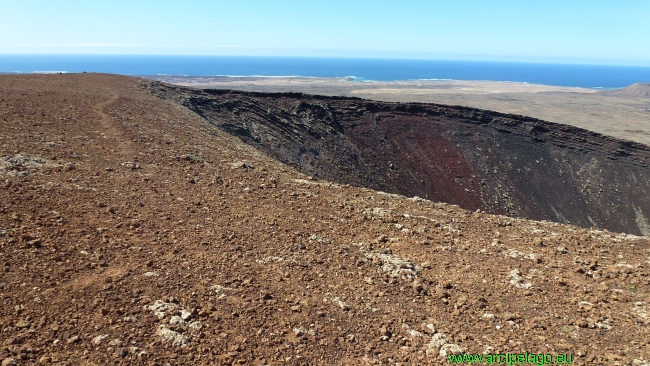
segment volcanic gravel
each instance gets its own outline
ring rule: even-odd
[[[644,365],[650,360],[650,242],[647,238],[467,211],[456,206],[322,181],[301,174],[212,126],[190,110],[147,94],[143,79],[97,74],[0,76],[0,360],[3,365],[49,363],[65,365],[98,364],[405,365],[445,364],[450,353],[572,353],[576,364]]]

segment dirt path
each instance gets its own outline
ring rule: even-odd
[[[112,95],[108,100],[95,104],[91,109],[101,117],[101,125],[104,129],[105,133],[105,138],[111,139],[115,141],[115,146],[121,155],[132,154],[133,150],[132,141],[126,136],[121,128],[121,123],[106,112],[107,109],[117,104],[120,97],[117,95]]]

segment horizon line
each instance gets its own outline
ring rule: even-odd
[[[588,66],[610,66],[627,67],[650,68],[650,61],[646,63],[631,61],[594,61],[575,59],[560,59],[551,57],[547,58],[536,59],[532,57],[515,56],[463,55],[454,55],[435,57],[383,56],[340,56],[318,55],[243,55],[221,54],[169,54],[147,53],[36,53],[0,53],[0,57],[11,56],[83,56],[87,57],[91,56],[100,57],[112,56],[117,57],[121,56],[138,57],[223,57],[256,58],[280,58],[303,59],[343,59],[366,60],[392,60],[415,61],[448,61],[471,62],[505,63],[528,64],[544,64],[565,65]],[[512,57],[515,60],[507,60]]]

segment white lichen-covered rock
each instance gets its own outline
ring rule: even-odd
[[[424,337],[424,334],[418,331],[411,328],[408,324],[404,323],[402,323],[402,327],[407,335],[413,337],[417,338]]]
[[[122,345],[123,343],[123,341],[119,339],[113,339],[107,344],[110,346],[118,347]]]
[[[431,340],[429,344],[427,345],[428,349],[431,349],[436,351],[436,352],[444,345],[448,343],[448,342],[445,335],[441,333],[437,333],[433,335]]]
[[[456,344],[452,344],[449,343],[442,345],[439,352],[439,356],[446,357],[450,355],[462,354],[464,352],[463,348]]]
[[[103,340],[110,336],[107,334],[103,334],[95,337],[91,340],[91,342],[93,345],[97,345],[101,344]]]
[[[181,309],[181,313],[180,317],[184,320],[186,321],[189,320],[192,316],[192,312],[185,309],[183,309],[182,311]]]
[[[134,354],[138,357],[143,357],[147,355],[147,352],[138,348],[139,347],[130,347],[129,349],[130,353]]]
[[[294,334],[298,337],[300,337],[304,336],[307,332],[307,330],[301,327],[297,327],[293,329]]]
[[[164,318],[167,313],[178,308],[178,305],[172,303],[168,303],[161,300],[156,300],[153,305],[148,305],[144,306],[144,309],[153,312],[154,315],[160,319]]]
[[[275,262],[280,263],[284,262],[285,260],[284,258],[276,256],[270,256],[260,259],[256,259],[257,264],[258,263],[262,263],[263,264]]]
[[[203,329],[206,326],[200,321],[195,321],[191,323],[186,327],[191,331],[195,331]]]
[[[311,234],[308,238],[309,241],[313,241],[324,244],[331,244],[331,240],[325,238],[316,234]]]
[[[414,202],[431,202],[428,200],[424,199],[417,196],[415,196],[411,198],[408,199]]]
[[[427,346],[426,355],[430,357],[434,357],[439,356],[445,357],[449,355],[462,353],[465,351],[458,345],[449,343],[446,337],[443,333],[437,333],[432,336],[431,340]]]
[[[162,341],[170,343],[175,346],[181,346],[188,343],[188,338],[182,334],[178,332],[172,330],[168,328],[164,325],[160,325],[156,332],[157,335],[161,337]]]
[[[214,294],[218,296],[218,299],[221,299],[225,297],[226,295],[224,292],[231,289],[217,284],[210,287],[210,290],[214,292]],[[258,262],[260,262],[259,259]]]
[[[534,253],[529,253],[527,254],[523,252],[513,249],[507,249],[509,250],[503,252],[504,255],[508,257],[515,258],[523,257],[523,258],[532,260],[533,261],[537,261],[539,257],[541,259],[541,255]]]
[[[521,275],[520,271],[517,269],[515,269],[510,272],[508,277],[510,284],[518,288],[528,289],[532,287],[532,283],[525,281],[525,280]]]
[[[186,326],[187,324],[188,323],[184,320],[183,320],[181,316],[179,316],[175,315],[177,316],[172,316],[169,321],[170,326],[171,325]]]
[[[435,334],[436,332],[436,330],[433,324],[422,323],[422,329],[428,334]]]
[[[12,157],[0,157],[0,176],[4,173],[11,176],[24,176],[35,169],[60,167],[61,165],[40,157],[23,153],[19,153]]]
[[[375,258],[381,262],[382,270],[383,272],[388,273],[395,278],[408,279],[413,279],[417,277],[419,273],[417,266],[410,260],[395,255],[389,254],[371,253],[366,256],[371,259]]]
[[[228,163],[231,167],[231,169],[239,169],[250,170],[254,169],[254,166],[242,161],[236,161],[234,162]]]
[[[345,311],[349,310],[349,306],[342,300],[338,297],[337,297],[331,300],[343,310]]]
[[[600,322],[598,322],[594,324],[596,327],[608,330],[611,330],[612,328],[612,326],[608,324]]]
[[[389,209],[377,208],[366,208],[368,209],[364,209],[363,214],[367,216],[374,216],[383,218],[386,217],[390,217],[392,213],[393,212]]]
[[[646,320],[650,320],[650,313],[645,306],[643,302],[636,302],[634,305],[633,312],[640,318]]]

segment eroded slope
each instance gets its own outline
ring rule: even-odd
[[[151,92],[162,97],[176,100],[199,114],[218,127],[305,173],[324,179],[455,204],[470,210],[479,209],[512,216],[574,224],[579,226],[603,228],[640,235],[650,235],[650,147],[632,142],[620,140],[577,128],[524,117],[468,108],[426,104],[374,102],[355,98],[315,96],[296,93],[252,93],[216,90],[193,90],[153,83],[149,88]]]

